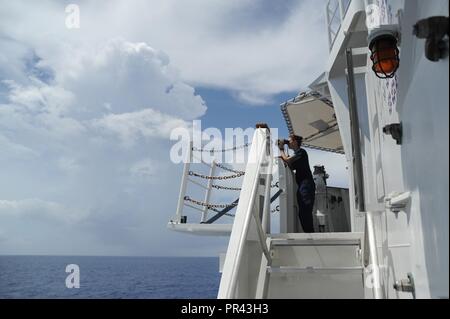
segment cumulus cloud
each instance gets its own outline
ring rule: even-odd
[[[117,114],[109,114],[99,119],[93,120],[93,126],[101,129],[107,132],[117,135],[124,146],[133,146],[141,138],[157,137],[164,138],[168,138],[173,129],[181,127],[182,128],[189,128],[189,123],[185,121],[151,109],[145,109],[143,110],[134,112]]]
[[[225,88],[235,93],[235,97],[247,103],[259,104],[270,103],[272,94],[289,91],[296,91],[308,84],[324,70],[327,54],[327,37],[324,22],[325,0],[304,1],[284,0],[279,1],[255,0],[205,1],[201,0],[179,1],[135,0],[131,3],[119,0],[105,2],[80,1],[81,27],[75,30],[69,30],[62,26],[65,17],[63,4],[43,0],[38,4],[27,2],[13,2],[5,4],[0,21],[0,28],[22,42],[31,43],[38,54],[55,67],[59,76],[70,76],[82,59],[76,53],[79,48],[90,47],[119,36],[134,42],[146,42],[165,52],[180,71],[181,78],[191,85],[220,88]],[[20,21],[21,28],[13,21]],[[121,65],[115,65],[119,73]],[[71,63],[74,67],[66,70]]]
[[[155,182],[165,178],[172,179],[179,176],[177,170],[170,169],[164,164],[168,159],[169,137],[172,127],[189,127],[188,120],[201,116],[206,110],[205,102],[195,92],[194,88],[184,82],[171,64],[168,56],[144,43],[133,43],[119,39],[112,39],[94,48],[84,47],[72,52],[73,59],[68,59],[64,70],[58,68],[58,64],[52,64],[52,59],[38,56],[33,48],[29,54],[36,58],[22,60],[23,65],[15,70],[22,74],[1,70],[0,123],[0,157],[5,178],[0,180],[0,220],[3,226],[9,228],[7,235],[11,237],[0,250],[11,253],[14,243],[26,252],[44,251],[36,243],[50,243],[53,236],[60,236],[65,230],[75,237],[65,239],[74,247],[65,254],[86,249],[85,237],[91,238],[90,251],[99,254],[112,250],[117,254],[147,254],[158,249],[142,244],[148,240],[149,229],[162,233],[165,229],[165,220],[171,211],[164,214],[165,204],[152,205],[153,196],[142,203],[144,196],[155,191],[167,192],[167,200],[177,198],[172,185],[167,184],[155,186]],[[46,236],[31,230],[40,241],[20,241],[20,231],[12,231],[19,221],[25,220],[37,223],[39,229],[46,229]],[[150,206],[162,213],[155,224],[147,211]],[[62,252],[49,244],[46,253]],[[56,222],[61,231],[57,231],[48,226]]]

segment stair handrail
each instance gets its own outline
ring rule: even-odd
[[[365,213],[364,245],[363,258],[363,263],[365,268],[370,266],[372,274],[371,275],[373,280],[372,284],[374,296],[375,299],[385,299],[385,294],[382,285],[381,275],[379,266],[378,255],[374,222],[373,217],[373,212],[369,211]],[[372,262],[372,264],[369,263]]]
[[[271,182],[272,154],[270,144],[270,133],[268,129],[262,128],[257,128],[254,134],[252,144],[249,154],[249,158],[246,168],[239,202],[237,207],[224,265],[218,294],[218,298],[235,298],[235,294],[239,272],[243,257],[246,241],[252,220],[255,222],[259,243],[266,259],[271,260],[267,243],[267,225],[269,222],[270,209],[265,206],[270,205],[270,191],[267,193],[267,186],[270,190]],[[255,205],[259,192],[260,180],[263,173],[268,173],[265,178],[264,193],[266,197],[269,193],[269,200],[264,200],[263,216],[264,226],[259,215],[255,210]]]

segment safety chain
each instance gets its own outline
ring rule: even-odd
[[[241,189],[242,188],[236,187],[228,187],[220,185],[213,184],[212,187],[217,189],[230,190],[240,191]],[[271,185],[271,188],[279,188],[279,182],[275,182],[277,183]]]
[[[234,187],[229,187],[218,185],[213,184],[212,187],[217,189],[230,190],[240,191],[241,189],[242,188]]]
[[[221,213],[219,212],[221,211],[216,208],[224,208],[233,207],[237,206],[237,203],[227,204],[212,204],[206,203],[196,200],[189,198],[189,196],[185,196],[184,199],[184,200],[200,206],[207,207],[208,210],[211,210],[217,213]],[[236,215],[229,213],[224,213],[225,216],[233,217]]]
[[[235,170],[228,167],[222,164],[218,163],[215,164],[215,165],[220,168],[229,172],[236,173],[236,174],[240,174],[244,175],[246,173],[243,171]]]
[[[280,211],[280,209],[278,205],[273,209],[272,208],[271,213],[276,213]]]
[[[233,175],[223,176],[209,176],[201,174],[196,173],[192,171],[189,171],[188,174],[190,176],[194,176],[205,179],[220,180],[224,180],[241,177],[242,176],[246,173],[243,172],[241,173],[237,173]]]
[[[217,149],[212,149],[208,150],[200,148],[192,147],[192,151],[204,152],[215,153],[230,151],[241,149],[248,147],[252,143],[246,143],[240,146],[236,146],[228,149],[221,149],[215,150]]]
[[[209,208],[224,208],[233,207],[237,206],[237,203],[225,204],[213,204],[207,203],[193,199],[192,200],[189,196],[185,196],[183,200],[191,202],[197,205]]]

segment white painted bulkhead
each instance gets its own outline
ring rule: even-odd
[[[411,294],[393,290],[395,280],[405,279],[408,273],[413,273],[417,298],[448,298],[448,242],[448,177],[449,150],[448,111],[449,106],[448,91],[448,57],[436,63],[428,61],[424,55],[424,40],[419,40],[412,35],[412,27],[418,20],[435,15],[448,14],[448,1],[428,1],[371,1],[385,10],[383,23],[390,24],[400,23],[401,32],[400,55],[400,69],[394,79],[378,79],[372,71],[369,56],[365,56],[366,65],[361,64],[362,59],[356,55],[355,82],[363,164],[366,211],[376,212],[375,223],[383,282],[383,289],[387,298],[412,298]],[[344,24],[356,27],[355,38],[352,39],[352,28],[341,30],[331,51],[328,70],[328,82],[349,166],[352,168],[352,157],[345,60],[340,56],[345,54],[345,48],[352,47],[355,53],[368,52],[367,42],[361,41],[362,22],[364,13],[348,11]],[[363,231],[364,212],[358,212],[355,206],[353,169],[350,169],[350,201],[352,205],[352,219],[353,231]],[[392,195],[410,192],[411,196],[405,207],[396,213],[386,207],[385,201]],[[392,137],[383,133],[382,129],[385,125],[400,122],[403,126],[403,144],[398,146]]]

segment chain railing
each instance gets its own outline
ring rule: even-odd
[[[240,191],[240,187],[213,184],[213,181],[223,181],[241,177],[245,175],[245,172],[227,166],[218,162],[207,163],[201,159],[198,159],[193,152],[199,152],[222,153],[228,151],[232,151],[248,147],[252,143],[246,143],[242,145],[226,149],[209,149],[197,148],[193,146],[193,142],[191,142],[187,159],[184,165],[183,175],[175,220],[179,223],[185,223],[186,219],[183,215],[183,208],[186,206],[202,212],[200,223],[205,223],[208,219],[208,211],[213,211],[218,216],[235,216],[227,211],[233,209],[237,206],[237,202],[229,204],[210,204],[210,198],[212,189]],[[186,195],[187,183],[191,183],[205,189],[205,196],[203,201],[192,199]],[[192,159],[199,160],[199,162],[209,167],[209,174],[204,174],[191,170]],[[230,175],[220,175],[214,174],[216,168],[220,168],[233,174]],[[207,183],[202,183],[190,178],[195,177],[202,179],[207,180]]]
[[[236,178],[243,176],[246,173],[238,173],[233,175],[215,176],[211,176],[198,173],[191,171],[189,171],[188,174],[189,176],[193,176],[205,179],[218,180],[224,180]]]
[[[230,187],[214,184],[211,186],[216,189],[223,190],[227,190],[240,191],[241,189],[241,187]]]
[[[234,191],[240,191],[243,189],[238,186],[226,185],[214,183],[212,181],[224,181],[239,178],[245,175],[245,171],[238,170],[214,161],[210,164],[202,161],[199,162],[210,167],[209,174],[204,174],[190,170],[193,158],[197,159],[193,153],[194,151],[205,152],[209,152],[213,151],[216,153],[240,149],[248,147],[252,143],[246,143],[243,145],[227,149],[217,150],[196,149],[191,143],[189,150],[189,159],[185,164],[182,182],[182,186],[180,190],[180,197],[177,212],[177,220],[180,222],[186,219],[182,217],[183,213],[183,206],[186,206],[195,210],[202,212],[202,217],[200,223],[205,223],[209,222],[208,217],[208,211],[216,212],[216,215],[210,218],[215,220],[221,216],[225,216],[234,217],[235,215],[229,212],[238,205],[238,199],[231,203],[218,204],[210,202],[211,193],[212,189]],[[187,184],[188,182],[192,183],[206,190],[204,201],[194,199],[186,195]],[[220,175],[214,174],[216,167],[233,174],[227,175]],[[206,183],[201,183],[191,178],[192,176],[209,181]],[[278,182],[274,184],[271,184],[271,188],[279,188]]]
[[[239,187],[230,187],[214,184],[213,183],[212,187],[217,189],[228,190],[232,190],[239,191],[243,188]],[[271,185],[271,188],[279,188],[279,182],[275,182],[277,183]]]
[[[236,146],[231,148],[223,149],[206,149],[194,147],[190,148],[193,150],[191,151],[210,153],[221,153],[229,151],[233,151],[246,148],[252,144],[250,143],[246,143],[240,146]]]
[[[243,171],[232,169],[220,163],[216,163],[216,166],[226,171],[231,172],[237,174],[243,175],[246,173]]]
[[[185,196],[183,200],[188,201],[200,206],[204,206],[204,207],[217,209],[218,208],[224,208],[237,206],[237,203],[225,204],[216,204],[206,203],[198,200],[192,199],[188,196]]]
[[[223,208],[221,209],[228,208],[234,208],[239,203],[235,202],[228,204],[214,204],[208,203],[190,198],[189,196],[185,196],[184,199],[185,201],[190,202],[196,205],[200,206],[205,207],[209,210],[219,213],[222,212],[217,208]],[[223,214],[230,217],[234,217],[234,214],[227,213]]]

